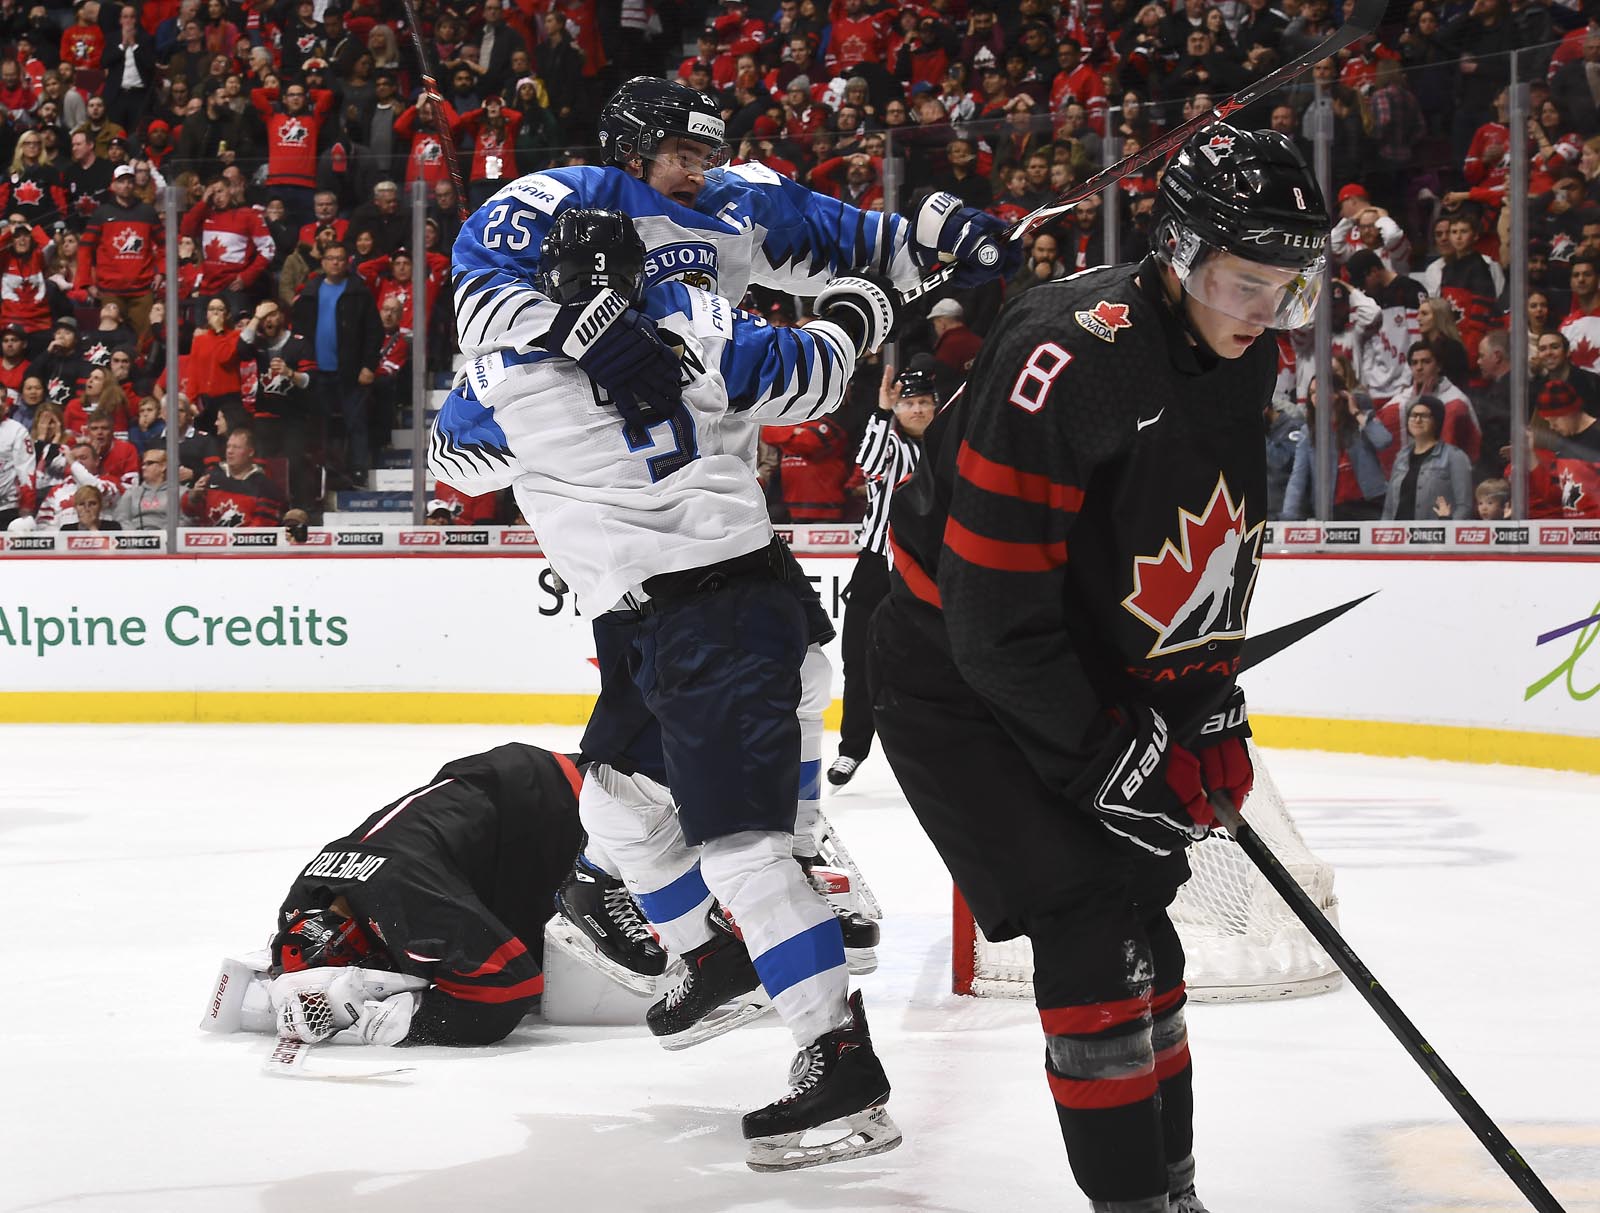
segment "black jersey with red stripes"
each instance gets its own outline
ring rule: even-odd
[[[298,912],[325,908],[340,896],[386,957],[367,964],[424,978],[433,983],[412,1021],[406,1042],[469,1045],[494,1043],[512,1030],[542,992],[543,927],[553,912],[555,894],[571,867],[583,841],[576,808],[580,774],[568,758],[529,745],[511,743],[445,764],[432,779],[371,815],[351,832],[326,844],[300,872],[283,903],[278,925],[288,924]]]
[[[917,473],[896,492],[891,511],[892,593],[924,604],[911,611],[1007,729],[1048,784],[1076,796],[1078,779],[1113,734],[1112,709],[1138,701],[1161,711],[1181,737],[1214,709],[1232,688],[1257,571],[1267,506],[1262,410],[1272,391],[1277,361],[1274,337],[1265,333],[1237,360],[1219,360],[1197,351],[1162,291],[1159,266],[1149,258],[1141,264],[1093,270],[1031,290],[1006,309],[961,391],[928,429]]]

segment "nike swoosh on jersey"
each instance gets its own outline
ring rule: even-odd
[[[1137,421],[1136,426],[1136,430],[1142,430],[1147,427],[1156,423],[1164,414],[1164,408],[1153,417]]]

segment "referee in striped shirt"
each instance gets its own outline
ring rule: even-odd
[[[921,438],[939,409],[931,356],[921,355],[897,379],[894,367],[886,364],[877,407],[869,420],[855,458],[868,489],[869,507],[862,526],[860,551],[847,591],[841,644],[844,680],[840,749],[826,776],[835,787],[847,783],[870,751],[874,733],[871,701],[866,678],[866,652],[870,617],[889,589],[887,535],[890,503],[894,488],[914,471],[921,456]]]

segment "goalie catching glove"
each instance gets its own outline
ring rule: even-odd
[[[376,970],[351,967],[316,969],[282,974],[272,982],[268,994],[276,1011],[278,1036],[315,1044],[353,1027],[363,1043],[383,1046],[399,1044],[406,1036],[422,995],[417,990],[396,988],[419,984],[418,980]]]
[[[898,315],[898,294],[887,280],[877,275],[864,272],[832,279],[815,299],[814,312],[821,320],[837,326],[854,346],[858,357],[876,352],[889,337]]]
[[[926,269],[932,269],[938,260],[953,261],[957,268],[951,282],[955,288],[970,288],[998,278],[1008,279],[1020,269],[1023,258],[1021,243],[1008,239],[1008,224],[983,211],[963,206],[957,195],[936,191],[918,203],[911,216],[912,231],[910,239],[914,253]]]

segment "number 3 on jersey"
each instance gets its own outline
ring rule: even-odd
[[[1046,396],[1058,375],[1069,365],[1073,358],[1071,353],[1053,342],[1044,342],[1034,349],[1018,376],[1009,395],[1010,402],[1028,413],[1037,413],[1044,405]]]
[[[699,457],[698,444],[693,417],[687,405],[680,402],[670,418],[646,428],[624,422],[621,430],[629,453],[658,449],[657,437],[663,425],[672,441],[670,447],[646,458],[646,466],[652,482],[657,484]],[[608,409],[612,408],[609,393],[591,381],[591,387],[597,404]]]

